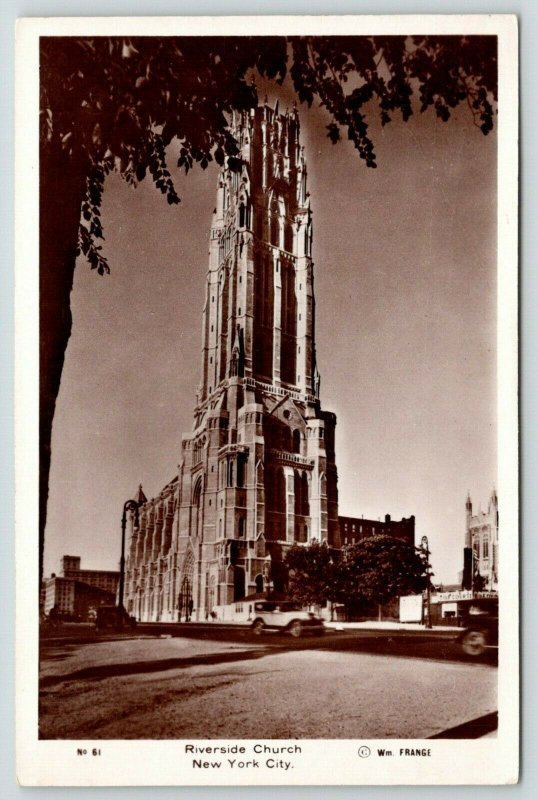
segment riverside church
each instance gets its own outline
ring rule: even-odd
[[[340,547],[334,413],[321,410],[315,342],[315,308],[312,254],[312,222],[306,166],[297,111],[284,114],[266,104],[234,118],[234,134],[240,148],[240,172],[226,167],[219,174],[216,206],[212,218],[203,323],[201,381],[196,397],[192,432],[183,436],[178,474],[153,500],[147,500],[141,486],[136,500],[140,507],[130,517],[130,535],[125,574],[125,608],[142,621],[204,620],[221,608],[257,591],[285,591],[287,576],[283,561],[288,547],[315,539]]]

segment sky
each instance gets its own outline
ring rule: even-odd
[[[339,514],[372,518],[416,516],[416,541],[428,535],[435,582],[455,583],[462,566],[467,491],[484,511],[497,478],[496,423],[496,132],[484,137],[473,124],[468,107],[461,105],[447,123],[416,113],[406,124],[396,119],[383,129],[374,121],[371,127],[379,168],[369,170],[346,139],[333,146],[325,136],[327,119],[322,109],[299,107],[313,213],[317,359],[321,377],[321,404],[337,414],[336,456],[339,478]],[[201,324],[211,216],[215,203],[217,169],[213,166],[184,175],[173,169],[182,204],[171,208],[147,180],[133,190],[114,175],[108,179],[103,199],[104,250],[112,272],[101,278],[79,259],[72,296],[73,322],[53,428],[52,461],[45,552],[45,575],[58,571],[62,554],[81,555],[83,568],[118,569],[123,505],[142,482],[147,498],[155,496],[176,473],[181,454],[181,436],[192,429],[195,392],[201,377]],[[279,91],[281,111],[288,100],[286,87]]]

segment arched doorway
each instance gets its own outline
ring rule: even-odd
[[[214,618],[214,608],[216,601],[216,580],[214,576],[210,576],[207,587],[206,619],[210,618]]]
[[[181,582],[177,605],[178,613],[178,621],[186,620],[186,622],[190,621],[193,610],[193,588],[194,558],[191,551],[186,557],[183,572],[183,578]]]
[[[259,574],[255,577],[255,581],[256,593],[263,593],[264,589],[264,582],[263,575]]]
[[[192,584],[190,579],[186,576],[185,576],[182,582],[178,600],[178,621],[182,622],[183,617],[186,622],[190,621],[193,606],[192,593]]]

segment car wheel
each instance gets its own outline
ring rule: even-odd
[[[463,637],[461,644],[464,654],[475,657],[482,655],[485,651],[487,644],[486,636],[483,631],[475,630],[470,630]]]
[[[263,620],[259,619],[254,621],[252,625],[252,630],[254,634],[259,635],[263,632],[265,626]]]
[[[299,620],[295,620],[290,623],[288,627],[288,632],[289,630],[290,635],[296,638],[301,636],[303,631],[301,622]]]

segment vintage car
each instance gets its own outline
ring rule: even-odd
[[[265,629],[286,632],[295,638],[307,633],[320,634],[324,632],[323,620],[313,612],[305,611],[300,604],[292,601],[270,601],[264,600],[254,602],[252,630],[256,634],[261,634]]]
[[[480,657],[488,650],[498,649],[498,599],[474,599],[458,605],[462,623],[464,629],[458,638],[461,648],[465,654],[471,657]]]

